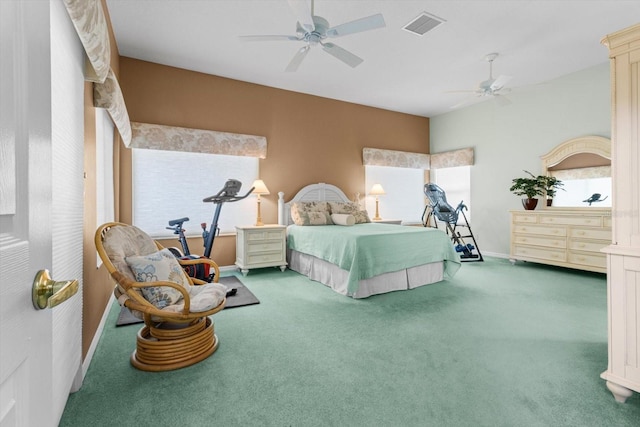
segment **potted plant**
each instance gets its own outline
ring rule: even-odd
[[[545,194],[544,189],[544,183],[540,178],[540,176],[536,177],[528,171],[524,171],[531,176],[527,177],[516,178],[512,180],[512,186],[510,187],[510,191],[519,196],[526,196],[526,198],[521,200],[523,205],[526,210],[533,210],[537,206],[538,200],[535,196],[543,195]]]
[[[565,184],[560,180],[553,176],[539,176],[538,178],[542,183],[544,191],[545,191],[546,197],[547,206],[551,206],[554,197],[558,189],[565,190],[561,187]]]

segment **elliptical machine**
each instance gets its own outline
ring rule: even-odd
[[[211,253],[216,236],[219,232],[218,221],[223,203],[239,201],[249,196],[254,189],[253,186],[245,195],[237,196],[243,184],[236,179],[229,179],[221,190],[216,194],[203,199],[203,202],[216,204],[214,215],[208,231],[206,223],[201,223],[204,250],[203,257],[210,258]],[[183,227],[184,222],[190,221],[188,217],[184,217],[178,219],[170,220],[168,229],[173,230],[177,236],[183,251],[175,247],[168,248],[178,259],[196,259],[201,257],[199,255],[191,255]],[[209,282],[213,281],[215,273],[211,272],[208,264],[200,264],[196,265],[183,266],[189,276]]]

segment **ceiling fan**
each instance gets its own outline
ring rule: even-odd
[[[474,95],[470,98],[463,101],[451,107],[453,109],[471,103],[479,98],[491,98],[495,100],[498,105],[502,106],[511,104],[511,101],[503,95],[505,95],[511,92],[511,88],[506,88],[505,86],[512,78],[511,76],[499,75],[497,78],[493,79],[492,67],[493,61],[500,55],[497,53],[491,53],[486,55],[484,59],[489,63],[489,78],[479,83],[477,88],[473,90],[457,91],[453,91],[449,93],[458,92],[473,93]]]
[[[295,73],[311,48],[320,45],[324,51],[353,68],[362,63],[363,59],[333,43],[325,41],[329,39],[385,27],[385,23],[382,13],[362,18],[332,27],[325,18],[314,15],[314,0],[309,4],[309,0],[288,0],[289,5],[297,19],[295,35],[255,35],[239,36],[242,41],[288,41],[305,42],[304,46],[300,48],[291,60],[284,71]]]

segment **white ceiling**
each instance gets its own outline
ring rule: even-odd
[[[451,111],[452,106],[468,98],[469,94],[445,92],[455,90],[471,90],[488,77],[489,68],[483,57],[493,51],[501,54],[494,62],[494,77],[503,74],[514,77],[507,86],[515,88],[538,83],[607,62],[607,49],[599,43],[604,35],[640,22],[640,1],[503,0],[429,1],[407,0],[316,0],[314,14],[324,17],[333,26],[382,12],[386,23],[386,28],[335,38],[330,41],[365,59],[361,66],[351,68],[324,52],[319,46],[311,50],[296,73],[283,71],[303,42],[291,41],[240,42],[240,35],[295,35],[296,19],[286,0],[107,0],[120,55],[263,85],[427,117],[431,117]],[[421,37],[410,33],[401,28],[423,12],[427,12],[447,21]]]

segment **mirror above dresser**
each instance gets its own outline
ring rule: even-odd
[[[563,186],[556,193],[552,203],[553,207],[611,207],[611,141],[607,138],[596,136],[585,136],[566,141],[560,144],[548,153],[542,156],[542,175],[552,176],[562,181]]]

